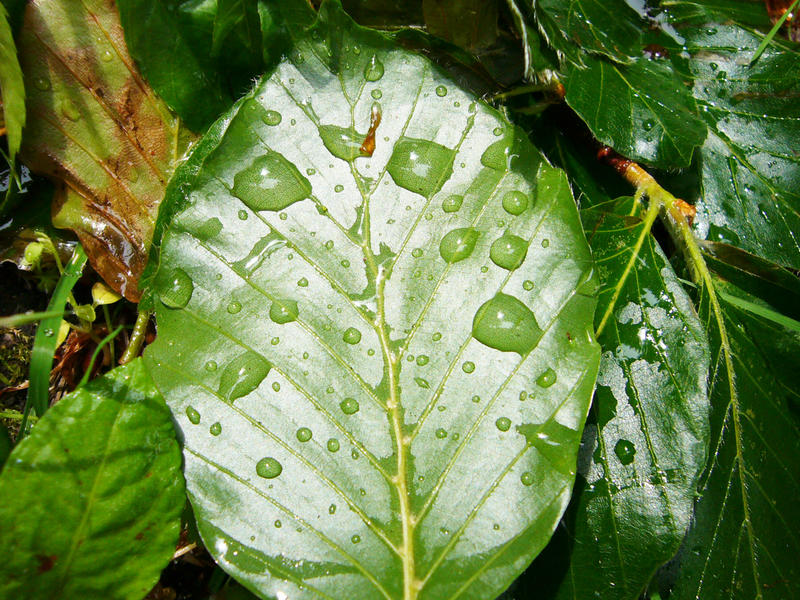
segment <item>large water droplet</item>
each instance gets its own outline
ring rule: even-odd
[[[364,72],[364,78],[368,81],[374,82],[380,80],[384,73],[384,65],[374,54],[366,66]]]
[[[472,332],[475,339],[489,347],[506,352],[513,351],[522,355],[526,354],[535,347],[542,335],[542,331],[539,327],[533,312],[519,300],[506,294],[499,293],[479,308],[473,320]]]
[[[507,167],[507,158],[509,147],[509,139],[502,139],[490,145],[484,152],[481,157],[481,162],[483,165],[499,171],[505,171]]]
[[[428,140],[403,137],[395,143],[392,155],[387,165],[387,169],[397,185],[413,192],[429,197],[438,191],[451,175],[455,152],[449,148]]]
[[[282,471],[282,466],[280,462],[274,458],[270,457],[265,457],[258,461],[256,468],[256,473],[261,477],[271,479],[278,477]]]
[[[506,417],[501,417],[496,420],[495,424],[498,430],[505,432],[509,430],[511,425],[511,420]]]
[[[466,259],[472,254],[479,236],[478,232],[472,228],[458,228],[447,233],[442,239],[440,243],[439,250],[441,256],[446,262],[451,264]]]
[[[279,324],[284,324],[295,321],[299,314],[297,302],[287,299],[279,299],[273,301],[270,307],[269,316],[272,321]]]
[[[321,125],[319,128],[319,133],[326,148],[336,157],[347,161],[351,161],[359,157],[365,156],[368,154],[360,149],[367,134],[362,134],[358,132],[353,128],[346,128],[333,125]]]
[[[177,309],[184,308],[188,303],[192,295],[195,286],[187,273],[181,269],[175,269],[168,278],[165,285],[159,286],[159,296],[162,303],[168,307]]]
[[[617,457],[623,465],[627,465],[633,462],[636,452],[634,444],[628,440],[620,439],[616,444],[614,450]]]
[[[451,213],[456,212],[461,208],[464,198],[460,195],[453,194],[444,199],[442,203],[442,210],[447,213]]]
[[[312,437],[312,431],[306,427],[302,427],[297,430],[296,434],[297,440],[303,443],[310,441]]]
[[[244,258],[232,264],[233,270],[244,277],[248,277],[254,273],[263,263],[268,258],[278,250],[286,245],[286,241],[279,233],[273,232],[265,236],[255,243],[249,254]]]
[[[272,365],[256,352],[248,351],[232,360],[224,369],[221,375],[218,393],[227,401],[231,402],[250,393],[257,388],[270,371]]]
[[[340,407],[343,413],[347,415],[351,415],[356,413],[359,409],[359,403],[355,399],[351,398],[346,398],[340,403]]]
[[[362,335],[360,331],[354,327],[350,327],[344,331],[343,338],[342,338],[346,343],[354,345],[359,343],[361,339]]]
[[[282,116],[279,112],[272,110],[266,110],[262,117],[263,122],[269,126],[276,126],[280,124],[282,120]]]
[[[546,388],[552,386],[556,382],[557,378],[557,374],[552,368],[548,368],[537,378],[536,383],[541,387]]]
[[[508,213],[516,216],[522,214],[526,209],[528,205],[528,200],[527,195],[520,191],[510,191],[505,194],[502,201],[503,208]]]
[[[490,258],[499,267],[509,270],[513,270],[519,267],[524,261],[527,254],[528,244],[526,240],[510,233],[506,232],[503,236],[494,241],[490,249]]]
[[[197,425],[201,421],[201,416],[199,412],[191,406],[188,406],[185,410],[187,417],[191,423]]]
[[[311,193],[312,188],[310,182],[299,171],[295,166],[279,153],[271,151],[266,154],[258,157],[247,167],[234,176],[234,185],[231,193],[242,201],[250,208],[255,211],[269,210],[274,211],[281,210],[296,202],[307,198]]]

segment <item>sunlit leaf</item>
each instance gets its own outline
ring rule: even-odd
[[[322,19],[279,67],[224,117],[196,147],[164,207],[165,228],[155,281],[158,340],[145,353],[149,368],[181,427],[189,492],[205,544],[221,566],[263,597],[320,598],[492,598],[502,591],[545,544],[568,502],[574,476],[576,453],[600,354],[591,333],[594,306],[592,264],[564,173],[546,164],[521,132],[418,55],[396,49],[386,37],[354,26],[332,2],[321,7]]]
[[[25,91],[11,27],[8,20],[8,15],[4,6],[0,4],[0,99],[2,99],[2,125],[6,131],[9,155],[12,165],[21,143],[22,129],[25,124]]]

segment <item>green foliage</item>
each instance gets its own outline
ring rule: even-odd
[[[624,0],[344,1],[344,8],[359,24],[393,30],[381,33],[354,25],[337,0],[325,0],[318,12],[307,0],[116,0],[130,54],[121,73],[165,101],[161,117],[176,124],[172,161],[183,153],[179,122],[203,134],[173,174],[167,166],[146,224],[139,318],[125,360],[137,353],[154,310],[158,337],[146,350],[145,364],[166,400],[184,446],[184,470],[203,543],[221,567],[261,598],[327,598],[407,600],[608,598],[613,600],[799,598],[800,390],[800,221],[798,148],[799,26],[763,0]],[[108,154],[119,135],[151,135],[146,119],[116,132],[100,119],[117,105],[96,100],[87,82],[109,79],[92,32],[102,23],[124,57],[123,29],[107,20],[111,5],[97,1],[32,3],[20,30],[21,1],[2,0],[10,12],[29,98],[22,162],[69,184],[55,195],[86,233],[102,238],[109,225],[141,219],[85,188],[99,172],[126,173],[125,153]],[[100,381],[56,405],[12,455],[5,472],[17,477],[16,455],[75,435],[80,422],[102,440],[111,426],[71,420],[66,410]],[[140,569],[139,597],[169,554],[163,547],[124,561],[124,574]],[[42,325],[36,340],[48,357],[37,361],[36,403],[45,406],[52,347]],[[67,484],[45,468],[26,467],[47,502]],[[115,370],[104,402],[122,402],[135,424],[148,417],[142,403],[124,404]],[[12,561],[7,585],[47,586],[49,580]],[[38,545],[51,539],[18,537],[15,556],[37,568]],[[139,443],[169,438],[163,409]],[[208,591],[221,596],[250,593],[225,583],[218,568]],[[64,160],[64,139],[80,142],[94,159]],[[70,80],[41,48],[52,35],[59,60],[81,76]],[[181,479],[171,465],[159,481],[173,496]],[[24,152],[31,142],[58,167],[49,170]],[[81,118],[67,123],[59,101],[72,98]],[[7,487],[36,506],[26,482]],[[62,312],[0,318],[11,325]],[[162,541],[176,532],[169,520],[155,526]],[[40,135],[52,120],[70,131]],[[69,534],[77,524],[56,512],[60,526]],[[32,87],[45,72],[53,92]],[[44,10],[63,19],[34,20]]]
[[[180,470],[180,456],[168,410],[149,379],[140,360],[96,380],[61,400],[38,422],[32,434],[15,448],[0,476],[0,524],[0,541],[6,553],[0,567],[0,595],[4,596],[36,599],[81,598],[138,599],[145,595],[172,554],[177,538],[184,488]]]
[[[21,144],[22,130],[25,124],[25,91],[23,81],[8,15],[4,6],[0,4],[0,98],[2,98],[3,116],[3,122],[7,131],[8,153],[12,167]]]

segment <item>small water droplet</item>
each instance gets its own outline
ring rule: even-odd
[[[335,514],[337,508],[335,504],[331,504],[329,507],[329,514]]]
[[[275,520],[274,523],[274,527],[277,528],[281,528],[282,526],[282,524],[280,520]]]
[[[271,479],[278,477],[282,471],[282,466],[279,461],[272,457],[265,457],[258,461],[256,468],[256,473],[261,477]]]
[[[645,131],[651,131],[655,124],[654,120],[650,119],[646,119],[643,123],[643,127]]]
[[[462,371],[468,374],[474,372],[475,368],[475,364],[471,361],[465,361],[462,365]]]
[[[473,395],[471,399],[473,403],[479,403],[480,401],[480,396],[478,395]]]
[[[419,377],[415,377],[414,380],[420,388],[427,389],[431,388],[429,383],[426,379]]]
[[[243,209],[238,211],[238,218],[243,221],[248,219],[248,212]]]
[[[297,302],[287,299],[279,299],[272,302],[269,312],[269,316],[272,321],[278,324],[284,324],[295,321],[299,314]]]
[[[443,85],[440,85],[436,87],[435,91],[437,96],[442,97],[446,96],[448,92],[447,88]]]
[[[525,472],[521,475],[520,479],[523,485],[526,486],[531,486],[534,482],[534,477],[533,473],[529,472]]]
[[[176,269],[168,278],[165,285],[160,286],[159,291],[159,296],[162,303],[167,307],[177,309],[184,308],[188,303],[192,295],[195,286],[187,273],[181,269]]]
[[[296,438],[302,443],[307,442],[312,439],[312,432],[309,428],[305,427],[300,427],[296,432]]]
[[[526,391],[521,391],[519,394],[519,400],[521,401],[525,401],[528,397],[528,395]]]
[[[334,191],[338,193],[343,191],[344,190],[344,186],[340,184],[338,184],[334,187]]]
[[[273,382],[271,386],[272,388],[275,392],[279,392],[281,388],[281,387],[280,383],[276,381],[277,382]]]
[[[512,351],[522,355],[526,354],[535,347],[542,335],[542,331],[539,327],[533,312],[519,300],[505,294],[499,293],[479,307],[473,320],[472,332],[475,339],[487,346],[505,352]]]
[[[623,465],[627,465],[633,462],[636,452],[635,445],[628,440],[620,439],[616,444],[614,450],[617,457]]]
[[[382,98],[382,92],[381,90],[376,88],[371,91],[371,94],[372,98],[377,100]]]
[[[511,425],[511,420],[506,417],[501,417],[496,420],[495,424],[498,430],[505,432],[509,430]]]
[[[557,380],[557,374],[552,368],[548,368],[537,378],[536,382],[540,387],[547,388],[553,385]]]
[[[423,256],[423,250],[420,248],[416,248],[414,249],[413,249],[411,255],[415,258],[419,258]]]
[[[351,542],[354,544],[356,544],[360,543],[361,539],[359,535],[353,535],[351,538]]]
[[[448,434],[446,430],[442,428],[439,428],[435,430],[435,435],[438,439],[442,439],[446,438]]]
[[[373,55],[364,70],[364,78],[368,81],[372,82],[380,80],[384,73],[384,67],[382,63],[375,54]]]
[[[201,421],[201,416],[199,412],[191,406],[188,406],[185,410],[186,415],[191,423],[197,425]]]
[[[41,91],[48,91],[51,87],[50,81],[46,78],[42,77],[38,77],[34,79],[34,87]]]
[[[506,212],[512,215],[520,215],[525,211],[528,205],[528,200],[527,195],[520,191],[509,191],[503,196],[502,205]]]
[[[550,243],[549,239],[545,238],[541,240],[541,247],[543,248],[547,248],[549,247]]]
[[[442,203],[442,210],[446,213],[450,213],[457,212],[461,208],[464,198],[460,195],[453,194],[445,198]]]
[[[79,120],[81,116],[80,112],[76,106],[69,98],[66,98],[61,100],[60,106],[62,115],[69,120],[74,122]]]
[[[503,129],[500,127],[495,127],[493,130],[493,134],[498,137],[502,135],[503,133]]]
[[[337,438],[332,438],[328,440],[326,445],[328,450],[329,451],[333,453],[338,452],[340,448],[340,444]]]
[[[440,243],[439,248],[440,255],[447,263],[452,264],[468,258],[473,252],[479,236],[478,232],[472,228],[458,228],[451,231],[444,235]]]
[[[525,280],[522,285],[524,290],[529,291],[533,289],[534,285],[532,281],[530,280]]]
[[[432,340],[434,341],[438,341],[440,340],[442,336],[440,332],[435,332],[432,336]]]
[[[300,287],[307,287],[309,283],[308,280],[304,277],[302,277],[302,278],[298,280],[297,285]]]
[[[211,372],[213,372],[217,370],[218,366],[216,362],[212,360],[210,360],[206,362],[205,366],[205,370]]]
[[[106,62],[110,62],[112,61],[114,57],[113,53],[109,50],[105,49],[100,55],[101,61]]]
[[[55,333],[55,331],[51,328],[45,328],[43,332],[45,337],[53,337]]]
[[[513,270],[519,267],[524,261],[526,257],[528,248],[528,243],[520,237],[507,232],[502,236],[494,241],[490,249],[490,258],[499,267],[509,270]]]
[[[236,301],[233,301],[228,304],[226,311],[231,314],[236,314],[240,312],[242,308],[242,306],[240,302]]]
[[[360,331],[354,327],[350,327],[345,330],[342,339],[347,343],[353,345],[358,344],[361,340],[362,335]]]
[[[429,361],[429,357],[426,355],[419,355],[416,359],[416,364],[419,366],[423,366],[427,365]]]
[[[218,436],[221,434],[222,428],[221,424],[218,422],[216,422],[210,426],[209,430],[210,434],[214,436]]]
[[[351,415],[356,413],[359,409],[359,403],[355,399],[351,398],[346,398],[340,402],[340,407],[343,413],[347,415]]]
[[[282,116],[279,112],[272,110],[268,110],[264,112],[262,119],[265,124],[269,126],[276,126],[280,124],[282,120]]]

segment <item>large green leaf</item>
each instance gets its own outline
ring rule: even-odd
[[[39,421],[31,434],[14,449],[0,477],[0,539],[5,555],[0,564],[0,597],[44,600],[90,598],[140,600],[153,585],[173,552],[178,538],[181,511],[184,503],[184,487],[180,472],[180,454],[169,413],[139,360],[116,370],[63,398]]]
[[[8,20],[8,15],[4,6],[0,4],[0,97],[2,101],[2,108],[3,126],[6,130],[9,154],[10,159],[13,167],[15,157],[20,147],[23,128],[25,124],[25,93],[23,80],[11,27]]]
[[[163,212],[174,216],[164,234],[156,279],[158,338],[146,353],[149,369],[169,402],[185,440],[185,472],[200,532],[218,563],[263,597],[321,598],[490,598],[500,593],[545,544],[567,504],[574,476],[576,453],[600,354],[591,334],[594,304],[591,260],[564,174],[546,164],[522,133],[419,56],[395,48],[384,36],[353,25],[334,3],[326,3],[310,36],[199,143]],[[381,115],[373,149],[360,150],[369,126]]]
[[[694,94],[699,102],[710,132],[702,150],[702,199],[697,206],[700,231],[710,240],[727,242],[787,267],[800,268],[800,158],[797,151],[797,141],[800,137],[800,52],[797,45],[776,41],[753,66],[747,66],[762,37],[741,27],[723,24],[681,28],[692,57],[690,63],[694,80]]]
[[[733,598],[782,599],[800,597],[800,508],[796,500],[800,492],[800,396],[800,324],[771,311],[747,309],[760,304],[757,299],[718,279],[709,279],[703,290],[700,312],[710,331],[714,360],[712,366],[712,456],[701,487],[693,524],[679,561],[680,573],[671,597],[677,600],[700,598],[711,600]]]
[[[28,3],[24,25],[19,36],[20,55],[28,98],[28,120],[21,155],[32,170],[49,175],[59,182],[53,208],[55,225],[75,230],[95,270],[118,291],[135,302],[139,296],[137,283],[147,257],[155,217],[167,180],[188,139],[179,133],[179,123],[140,77],[126,48],[115,5],[101,0],[83,0],[78,11],[71,0]]]

